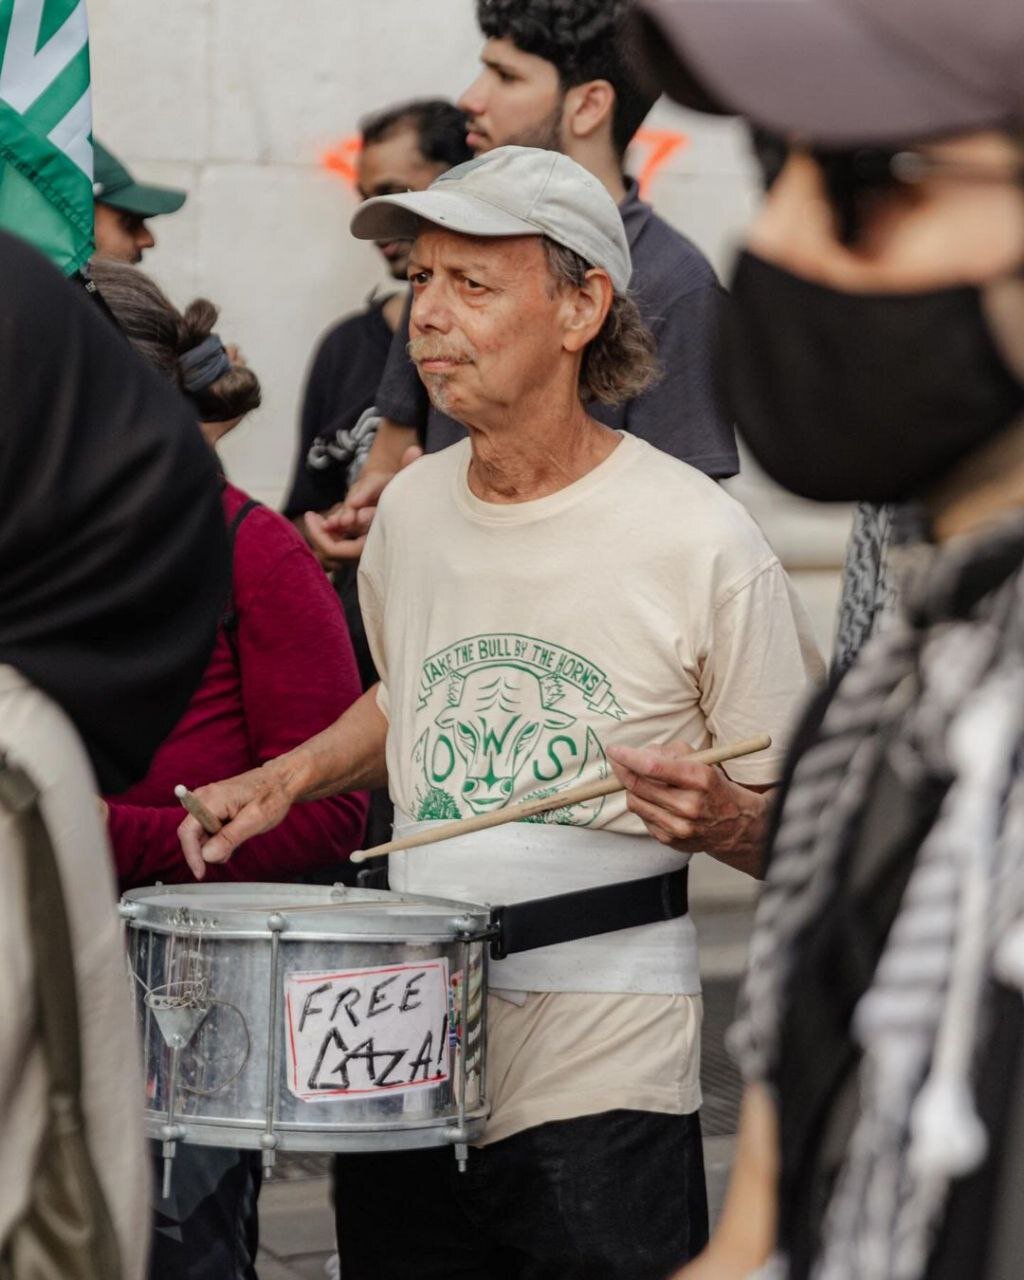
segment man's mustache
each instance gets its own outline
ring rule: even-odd
[[[414,363],[432,360],[443,360],[469,364],[473,358],[473,352],[464,347],[460,348],[452,345],[446,340],[434,337],[425,336],[411,339],[407,345],[407,352]]]

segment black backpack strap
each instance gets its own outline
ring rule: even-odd
[[[228,537],[229,553],[232,564],[231,586],[227,603],[220,620],[220,626],[224,630],[236,662],[238,658],[237,640],[238,616],[234,593],[233,561],[237,534],[241,525],[253,509],[262,505],[256,500],[250,498],[239,508],[228,527]]]
[[[492,928],[491,957],[498,960],[515,953],[680,917],[688,912],[688,866],[680,870],[635,880],[611,884],[492,908]]]

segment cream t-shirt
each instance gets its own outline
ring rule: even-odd
[[[607,747],[684,741],[697,748],[769,732],[772,748],[724,766],[737,782],[760,786],[778,781],[789,726],[822,668],[806,618],[776,557],[746,511],[705,475],[629,435],[623,435],[612,454],[583,478],[551,496],[520,504],[488,504],[468,488],[469,440],[423,458],[396,477],[383,496],[360,566],[360,597],[368,639],[381,679],[379,701],[389,721],[386,757],[395,806],[415,822],[469,816],[608,776]],[[493,1108],[488,1140],[537,1123],[623,1106],[604,1063],[602,1039],[634,1039],[629,1095],[637,1108],[683,1113],[698,1107],[699,997],[531,993],[523,1006],[500,1006],[491,1014],[489,1085]],[[546,814],[548,821],[647,837],[621,794]],[[572,1046],[572,1087],[555,1089],[558,1061]],[[581,1039],[566,1036],[568,1003],[592,1030]]]

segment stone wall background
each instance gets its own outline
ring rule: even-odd
[[[264,406],[225,443],[225,464],[236,482],[269,504],[276,504],[288,480],[303,373],[319,334],[336,318],[356,308],[383,275],[373,247],[351,240],[346,228],[356,198],[344,179],[324,166],[323,157],[355,130],[361,115],[395,101],[428,94],[455,98],[475,74],[480,41],[469,0],[195,0],[89,0],[95,131],[143,178],[186,187],[191,195],[181,213],[153,220],[159,246],[146,256],[145,267],[181,306],[201,292],[222,307],[219,329],[225,340],[239,343],[264,385]],[[734,121],[711,121],[659,102],[647,123],[653,128],[680,131],[688,138],[654,177],[648,195],[660,213],[700,245],[726,279],[738,237],[759,196],[741,128]],[[797,581],[824,647],[830,643],[838,569],[849,513],[800,503],[771,486],[748,464],[730,488],[752,510]],[[637,171],[646,157],[637,153],[630,161]]]

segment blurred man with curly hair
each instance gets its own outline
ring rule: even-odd
[[[714,345],[723,292],[705,256],[639,198],[637,183],[622,172],[625,151],[655,101],[636,81],[628,64],[629,42],[623,29],[627,0],[477,0],[477,16],[485,41],[480,74],[461,97],[470,147],[479,154],[510,143],[563,152],[600,180],[620,209],[634,267],[629,289],[656,341],[659,378],[646,390],[618,406],[592,405],[591,412],[606,425],[625,430],[719,480],[736,473],[738,466],[733,427],[717,402],[712,371]],[[309,535],[324,559],[357,559],[379,495],[414,445],[433,453],[465,437],[464,424],[433,407],[407,353],[408,317],[397,331],[375,404],[385,419],[360,479],[349,492],[347,503],[324,521],[309,517]]]

